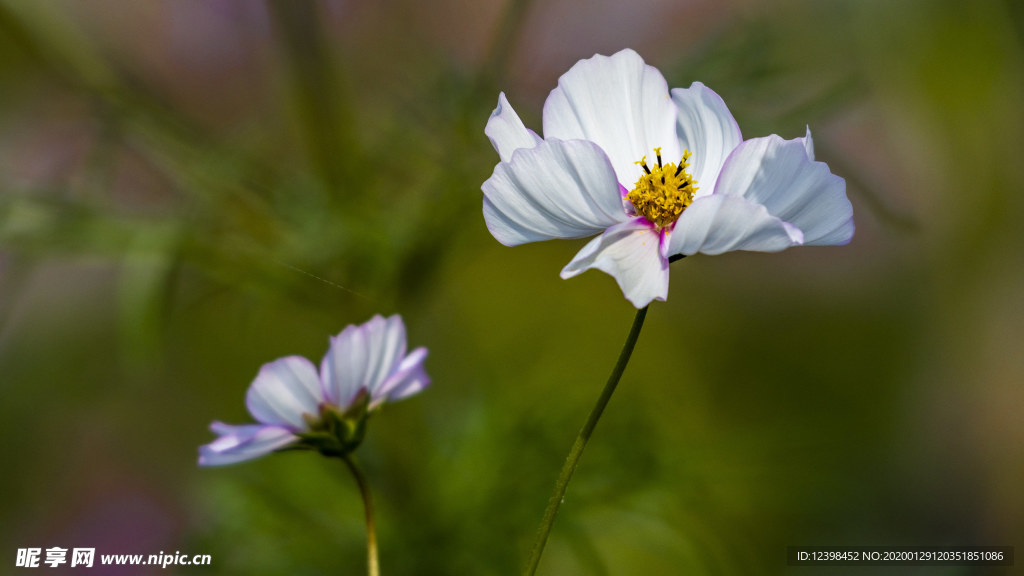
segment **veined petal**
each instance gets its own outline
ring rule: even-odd
[[[226,465],[259,457],[296,442],[300,439],[289,430],[278,426],[249,425],[235,426],[214,422],[210,428],[221,437],[208,444],[200,447],[199,465],[206,466]]]
[[[669,276],[668,263],[660,248],[661,236],[649,222],[639,218],[609,227],[604,233],[587,244],[561,272],[561,278],[571,278],[590,268],[602,270],[614,277],[628,300],[637,308],[642,308],[655,299],[664,300],[667,296]]]
[[[395,315],[386,319],[378,315],[361,326],[349,325],[339,335],[331,339],[331,345],[322,362],[321,370],[325,395],[328,401],[343,409],[347,407],[360,390],[366,389],[373,396],[378,387],[393,373],[406,352],[406,331],[400,316]]]
[[[559,79],[558,86],[549,95],[543,108],[543,130],[545,139],[584,139],[595,143],[602,148],[610,160],[620,183],[630,190],[642,173],[642,169],[634,163],[645,156],[653,163],[653,147],[662,147],[662,157],[675,163],[682,157],[676,130],[676,107],[669,94],[667,82],[657,69],[647,65],[635,51],[625,49],[609,57],[600,55],[578,62]]]
[[[373,395],[369,407],[372,410],[385,401],[399,400],[420,392],[430,384],[430,380],[426,373],[423,365],[427,354],[427,349],[422,347],[414,350],[404,358],[395,371],[378,389]]]
[[[547,140],[530,149],[520,148],[514,152],[511,162],[498,163],[493,174],[482,186],[484,194],[484,216],[489,230],[498,241],[508,246],[554,238],[575,238],[593,235],[613,224],[626,219],[615,174],[602,150],[595,144],[580,140],[569,141]]]
[[[249,411],[257,421],[267,425],[287,426],[294,430],[306,430],[308,427],[302,416],[303,414],[318,415],[319,405],[323,399],[319,378],[314,365],[308,359],[297,356],[289,356],[264,365],[248,390],[246,400]]]
[[[697,180],[698,196],[711,194],[721,169],[732,150],[743,141],[740,128],[720,96],[700,82],[694,82],[688,89],[679,88],[671,90],[672,98],[678,110],[677,131],[681,148],[688,149],[691,153],[691,173]]]
[[[748,140],[735,149],[723,169],[714,193],[742,196],[751,201],[764,205],[771,214],[799,228],[803,233],[805,245],[833,245],[849,243],[854,233],[852,206],[845,193],[845,180],[831,173],[827,165],[813,160],[813,143],[808,129],[807,136],[787,141],[776,135]]]
[[[503,91],[499,96],[498,105],[491,115],[485,128],[485,132],[503,163],[511,160],[512,154],[517,148],[532,148],[542,141],[540,137],[531,130],[527,129],[507,100]]]
[[[746,250],[768,252],[780,251],[792,245],[801,244],[802,236],[800,230],[771,215],[765,207],[738,196],[714,194],[698,198],[686,209],[676,223],[669,240],[669,254],[680,254],[691,255],[699,252],[712,255],[734,250]]]

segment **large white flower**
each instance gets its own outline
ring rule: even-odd
[[[422,366],[428,350],[419,347],[406,355],[406,332],[401,316],[395,315],[386,319],[377,315],[361,326],[350,325],[330,341],[329,349],[322,361],[319,373],[313,363],[304,357],[289,356],[264,365],[247,392],[246,401],[249,412],[261,424],[236,426],[215,422],[210,427],[220,437],[211,443],[200,447],[199,465],[224,465],[255,458],[285,447],[301,444],[329,455],[338,455],[354,449],[361,440],[366,415],[390,400],[398,400],[422,391],[430,382]]]
[[[676,255],[717,254],[733,250],[775,252],[796,245],[832,245],[849,243],[854,231],[851,205],[845,194],[845,181],[815,159],[809,128],[805,137],[787,141],[775,135],[743,141],[739,127],[720,96],[699,82],[670,91],[663,76],[628,48],[609,57],[599,55],[579,62],[563,75],[545,102],[543,113],[543,139],[525,126],[502,93],[485,130],[501,160],[483,186],[483,214],[491,234],[507,246],[555,238],[581,238],[597,234],[560,273],[566,279],[593,267],[613,276],[628,299],[638,308],[667,297],[670,258]]]

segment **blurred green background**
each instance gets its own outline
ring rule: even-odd
[[[820,574],[830,571],[784,565],[786,545],[1011,545],[1024,543],[1024,161],[1024,4],[1018,1],[875,1],[411,2],[165,1],[0,1],[0,558],[8,573],[18,547],[95,546],[97,554],[210,553],[213,566],[141,570],[93,567],[95,574],[359,574],[365,570],[361,502],[341,463],[296,452],[215,470],[196,467],[197,446],[210,441],[209,421],[248,422],[243,394],[261,364],[290,353],[321,359],[329,336],[376,313],[403,313],[413,346],[427,345],[433,388],[378,415],[359,454],[377,495],[383,574],[518,574],[564,455],[615,360],[634,313],[610,277],[595,271],[565,282],[557,274],[584,241],[502,247],[485,230],[479,188],[498,160],[482,131],[502,89],[527,124],[539,131],[542,100],[577,59],[632,46],[676,87],[700,80],[722,94],[747,136],[814,134],[818,157],[846,179],[858,229],[851,246],[691,257],[674,265],[668,302],[653,304],[636,353],[571,485],[542,565],[542,574]],[[844,568],[842,574],[1004,574],[1013,569]]]

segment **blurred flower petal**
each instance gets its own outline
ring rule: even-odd
[[[395,371],[378,389],[372,396],[375,400],[370,405],[371,411],[386,400],[398,400],[415,394],[421,391],[430,384],[430,380],[425,371],[424,362],[427,356],[427,349],[421,347],[411,352],[397,367]]]
[[[246,400],[249,411],[256,420],[264,424],[288,426],[295,430],[308,430],[302,414],[316,415],[320,403],[323,399],[319,378],[315,366],[308,359],[297,356],[289,356],[264,365],[248,391]]]
[[[221,437],[208,444],[200,447],[199,465],[208,466],[227,465],[259,457],[299,441],[299,438],[286,428],[275,426],[247,425],[234,426],[214,421],[210,428]]]
[[[337,336],[332,338],[330,347],[322,362],[321,368],[325,393],[329,402],[343,407],[349,404],[362,389],[372,394],[386,378],[390,376],[405,354],[406,346],[405,327],[398,315],[386,319],[378,315],[361,326],[349,325]]]

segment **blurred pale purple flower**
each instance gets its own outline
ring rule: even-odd
[[[786,141],[775,135],[743,141],[739,127],[720,96],[699,82],[670,91],[663,76],[628,48],[609,57],[599,55],[579,62],[563,75],[545,102],[543,113],[544,139],[525,127],[502,93],[484,131],[501,158],[492,175],[483,185],[483,212],[489,230],[498,241],[509,246],[556,238],[580,238],[600,234],[580,250],[560,274],[567,279],[593,267],[613,276],[627,298],[639,309],[668,295],[669,257],[699,253],[718,254],[734,250],[774,252],[796,245],[832,245],[849,243],[854,231],[851,205],[845,194],[845,180],[832,174],[826,164],[815,161],[810,130],[804,137]]]
[[[422,366],[428,351],[421,347],[406,355],[406,331],[400,315],[388,317],[375,316],[363,325],[349,325],[332,340],[318,372],[313,363],[304,357],[289,356],[264,365],[248,390],[246,400],[248,410],[259,424],[234,426],[215,421],[210,428],[221,437],[200,448],[199,464],[205,466],[230,464],[258,457],[286,447],[310,448],[332,456],[342,456],[355,449],[362,439],[366,416],[387,401],[398,400],[419,392],[431,383]]]

